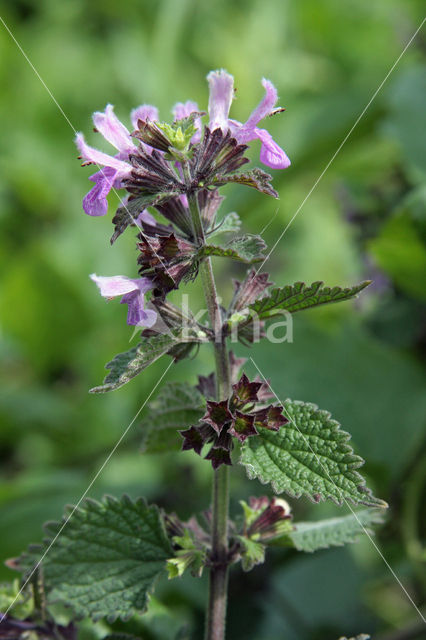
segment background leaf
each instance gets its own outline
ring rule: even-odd
[[[187,383],[180,383],[174,382],[165,385],[155,400],[149,405],[147,414],[141,424],[143,433],[142,442],[142,450],[151,453],[181,449],[182,439],[177,431],[185,429],[198,422],[205,410],[205,402],[203,397],[197,389]]]
[[[364,528],[371,536],[373,532],[372,526],[383,522],[383,514],[379,511],[375,509],[366,509],[344,516],[309,522],[299,522],[295,523],[295,529],[288,534],[288,538],[298,551],[310,552],[335,546],[342,546],[345,544],[357,541],[360,536],[365,535]]]

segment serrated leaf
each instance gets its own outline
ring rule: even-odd
[[[134,502],[126,496],[119,499],[107,497],[100,502],[86,500],[83,506],[76,510],[47,553],[42,564],[49,602],[59,601],[73,609],[77,617],[91,617],[94,621],[104,617],[111,621],[119,617],[125,619],[134,614],[145,610],[149,594],[158,576],[165,570],[166,562],[172,551],[160,514],[156,506],[149,506],[141,499]],[[22,569],[30,571],[51,543],[45,539],[43,547],[33,547],[18,560]],[[61,523],[49,523],[45,529],[52,537],[59,531]]]
[[[254,188],[262,193],[269,195],[277,199],[279,194],[275,191],[270,183],[272,179],[271,175],[258,168],[255,168],[250,171],[242,173],[235,173],[227,175],[218,175],[216,178],[216,183],[222,185],[228,183],[237,183]]]
[[[229,257],[247,263],[252,263],[265,259],[263,252],[266,246],[262,238],[256,235],[246,234],[246,235],[235,238],[225,245],[206,245],[201,248],[199,254],[200,257],[214,256],[225,257]]]
[[[22,620],[30,617],[34,610],[34,600],[29,589],[22,591],[20,583],[18,579],[16,579],[11,583],[0,583],[0,611],[3,612],[7,611],[9,615]]]
[[[300,282],[280,288],[273,288],[271,294],[251,304],[249,308],[257,314],[260,319],[265,319],[273,316],[275,311],[280,310],[285,310],[291,313],[321,305],[347,300],[356,297],[358,293],[370,284],[370,281],[365,281],[352,287],[344,288],[337,286],[333,287],[323,286],[323,282],[317,281],[308,286],[304,283]]]
[[[295,524],[295,528],[282,538],[283,543],[286,539],[299,551],[310,552],[335,546],[343,546],[344,544],[356,542],[359,537],[367,531],[370,535],[373,533],[372,526],[383,522],[382,513],[376,509],[366,509],[345,516],[326,519],[315,522],[300,522]],[[276,541],[280,544],[280,539]]]
[[[307,496],[315,502],[329,498],[339,505],[346,501],[356,504],[386,507],[386,503],[374,497],[361,476],[356,470],[363,464],[363,459],[356,455],[347,443],[350,437],[330,415],[327,411],[321,410],[314,404],[297,401],[285,400],[283,413],[290,420],[276,432],[258,427],[259,436],[248,438],[242,448],[241,462],[246,468],[249,478],[258,478],[263,484],[270,483],[276,493],[284,492],[293,497]]]
[[[205,402],[200,392],[194,387],[186,383],[174,383],[166,384],[154,402],[149,405],[149,410],[141,425],[143,431],[142,450],[152,453],[181,448],[182,438],[177,434],[177,430],[185,429],[198,422],[205,410]]]
[[[219,222],[217,226],[209,235],[210,238],[221,233],[226,233],[237,232],[241,229],[242,222],[239,216],[236,212],[231,212],[224,217],[221,222]]]
[[[144,337],[139,344],[128,351],[117,355],[105,367],[111,371],[106,376],[102,385],[95,387],[90,390],[91,393],[103,393],[118,389],[140,373],[155,361],[174,347],[180,344],[192,342],[200,342],[202,339],[194,335],[184,335],[180,329],[170,331],[166,334],[160,334],[148,337]]]
[[[241,548],[241,559],[243,571],[247,572],[251,570],[256,566],[265,562],[265,546],[263,543],[255,541],[244,536],[236,536],[236,539],[240,542]]]

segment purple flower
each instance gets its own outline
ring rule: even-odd
[[[149,290],[153,288],[153,284],[151,280],[147,278],[130,279],[125,276],[102,277],[92,273],[90,277],[97,285],[102,296],[109,299],[113,298],[117,296],[122,296],[120,303],[128,305],[127,325],[151,327],[155,324],[157,317],[156,311],[144,309],[144,294]]]
[[[107,196],[112,187],[117,189],[122,187],[122,180],[130,176],[132,168],[131,164],[127,162],[130,154],[135,153],[137,149],[128,130],[115,115],[113,106],[108,104],[104,112],[95,112],[92,117],[96,130],[102,134],[104,138],[116,148],[118,152],[114,157],[87,145],[83,133],[77,133],[75,141],[84,162],[83,164],[93,164],[103,167],[89,178],[95,185],[83,200],[83,209],[88,215],[95,216],[106,215],[108,206]],[[131,112],[132,123],[136,128],[138,119],[158,119],[158,112],[156,108],[149,105],[142,105]]]
[[[261,140],[260,160],[265,165],[275,169],[285,169],[290,165],[290,161],[286,154],[278,145],[266,129],[257,128],[257,124],[267,116],[271,115],[278,98],[276,89],[270,81],[263,79],[262,83],[265,90],[265,96],[244,124],[234,120],[229,119],[229,112],[234,95],[233,77],[224,70],[210,72],[207,77],[210,89],[209,106],[210,129],[220,128],[225,132],[229,129],[240,144],[244,144],[257,138]]]
[[[142,222],[144,222],[152,226],[156,226],[157,222],[153,215],[149,213],[146,209],[145,209],[141,211],[136,220],[136,224],[139,228]]]
[[[131,119],[132,125],[134,129],[138,129],[138,120],[145,121],[149,120],[152,121],[158,121],[159,118],[158,109],[154,106],[144,104],[136,108],[131,111]]]
[[[153,150],[143,137],[139,136],[139,140],[136,144],[128,129],[116,116],[112,105],[108,104],[103,112],[94,112],[93,117],[95,128],[116,150],[115,154],[111,155],[88,145],[82,133],[76,135],[76,143],[83,161],[83,165],[96,165],[99,170],[88,178],[95,184],[83,200],[83,209],[89,216],[104,216],[107,212],[108,206],[107,197],[111,189],[120,189],[129,184],[125,182],[131,178],[134,167],[130,161],[130,155],[151,155]],[[234,78],[224,70],[211,71],[207,77],[210,90],[208,110],[209,114],[209,126],[212,131],[219,128],[226,134],[229,130],[233,136],[241,145],[258,138],[261,142],[260,161],[266,165],[276,169],[286,169],[290,164],[288,157],[273,139],[268,130],[258,127],[259,122],[274,112],[274,107],[277,101],[277,91],[270,81],[263,79],[262,83],[265,90],[265,96],[244,124],[229,118],[229,112],[234,96]],[[139,123],[147,129],[149,122],[157,122],[159,117],[157,107],[144,104],[131,111],[130,118],[134,129],[139,129]],[[175,121],[200,113],[196,102],[188,101],[174,105],[172,112]],[[196,145],[200,142],[202,133],[201,117],[197,115],[194,120],[195,132],[191,142]]]

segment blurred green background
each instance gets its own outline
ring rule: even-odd
[[[127,347],[131,335],[122,305],[102,301],[87,274],[136,276],[134,240],[131,231],[110,248],[111,216],[96,220],[83,214],[80,201],[89,188],[90,169],[81,169],[73,142],[73,128],[87,132],[92,143],[101,144],[91,132],[91,113],[112,102],[125,123],[131,108],[145,102],[156,104],[165,120],[174,102],[195,99],[203,109],[207,106],[206,73],[221,66],[234,74],[239,93],[231,114],[243,121],[262,96],[262,75],[276,83],[285,113],[270,120],[268,127],[293,161],[290,170],[275,173],[278,202],[246,189],[228,186],[223,211],[238,210],[248,232],[262,232],[271,245],[287,224],[423,18],[421,1],[283,0],[121,0],[37,0],[1,2],[1,14],[69,119],[68,123],[1,23],[0,28],[0,146],[1,419],[0,534],[2,559],[17,555],[28,543],[40,540],[42,522],[60,517],[64,503],[76,502],[169,362],[163,359],[126,387],[107,396],[91,396],[86,391],[103,379],[105,362]],[[253,356],[280,396],[312,401],[331,412],[353,436],[354,449],[367,460],[364,472],[376,494],[391,503],[386,524],[377,532],[376,543],[418,606],[423,604],[425,581],[421,503],[425,496],[425,390],[426,212],[425,155],[426,39],[421,31],[284,236],[266,267],[279,285],[320,279],[331,285],[350,285],[368,277],[375,281],[360,300],[295,316],[293,344],[254,346]],[[380,639],[422,637],[421,619],[370,541],[364,539],[351,547],[303,555],[290,551],[269,553],[267,564],[247,575],[233,571],[230,584],[229,638],[257,640],[326,640],[366,631]],[[140,434],[136,423],[89,493],[93,498],[107,493],[142,495],[185,517],[209,504],[210,467],[192,455],[140,456]],[[172,639],[182,621],[189,621],[193,639],[201,635],[206,582],[187,579],[161,582],[149,615],[129,624],[143,639]],[[195,379],[194,370],[208,374],[212,366],[211,352],[204,346],[196,362],[186,361],[171,368],[166,380]],[[264,494],[267,488],[246,480],[242,468],[233,468],[233,513],[242,497]],[[348,510],[301,500],[292,505],[296,518],[313,519]],[[216,260],[215,269],[225,301],[231,294],[231,276],[240,277],[245,269]],[[108,627],[99,624],[85,634],[103,637]],[[198,286],[187,287],[197,307],[200,303]],[[1,581],[14,577],[10,570],[0,567]],[[259,150],[253,143],[252,156],[257,163]]]

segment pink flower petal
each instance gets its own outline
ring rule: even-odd
[[[75,142],[83,159],[87,162],[97,165],[111,167],[117,171],[120,178],[128,176],[132,169],[130,165],[125,162],[89,146],[85,141],[83,133],[78,133],[75,138]]]
[[[153,215],[149,213],[146,209],[143,209],[139,214],[136,220],[137,225],[139,225],[143,222],[150,225],[154,226],[158,223],[157,222]]]
[[[89,180],[95,182],[95,186],[90,190],[83,200],[83,209],[86,214],[93,216],[102,216],[106,214],[108,207],[107,196],[115,181],[116,171],[109,167],[105,167],[91,176],[90,176]]]
[[[108,104],[104,112],[95,112],[93,115],[93,120],[95,127],[103,136],[103,137],[121,152],[126,154],[131,153],[135,150],[135,146],[133,143],[128,130],[120,121],[114,113],[114,107],[110,104]]]
[[[139,291],[133,291],[123,296],[121,300],[121,304],[127,304],[128,306],[127,324],[133,326],[141,326],[150,327],[156,322],[157,314],[154,310],[145,310],[144,305],[144,295]]]
[[[278,99],[276,87],[269,81],[263,78],[262,84],[265,89],[265,96],[259,104],[254,110],[247,121],[243,126],[248,129],[255,127],[259,122],[271,113]]]
[[[276,169],[285,169],[289,167],[291,163],[287,155],[286,154],[273,139],[267,130],[255,128],[255,132],[262,143],[260,155],[260,161],[267,166]]]
[[[207,77],[210,90],[208,111],[210,120],[210,130],[220,128],[224,131],[228,131],[228,118],[229,112],[234,95],[233,77],[224,70],[220,70],[210,72]]]
[[[146,277],[142,277],[134,280],[138,288],[142,293],[146,293],[148,291],[153,288],[153,284],[151,280]]]
[[[103,297],[111,298],[119,295],[123,295],[134,291],[138,291],[139,289],[136,279],[131,279],[125,276],[116,276],[108,277],[98,276],[95,274],[91,274],[90,277],[97,285]]]
[[[136,108],[131,111],[131,121],[134,129],[138,129],[138,120],[147,121],[145,120],[155,121],[159,121],[159,116],[158,109],[154,106],[144,104]]]
[[[172,115],[173,113],[174,120],[179,120],[188,117],[191,113],[199,111],[197,103],[190,101],[183,103],[179,103],[175,104],[172,110]]]
[[[150,328],[156,323],[158,315],[154,310],[149,309],[145,309],[144,311],[144,315],[145,317],[143,322],[143,326]]]

